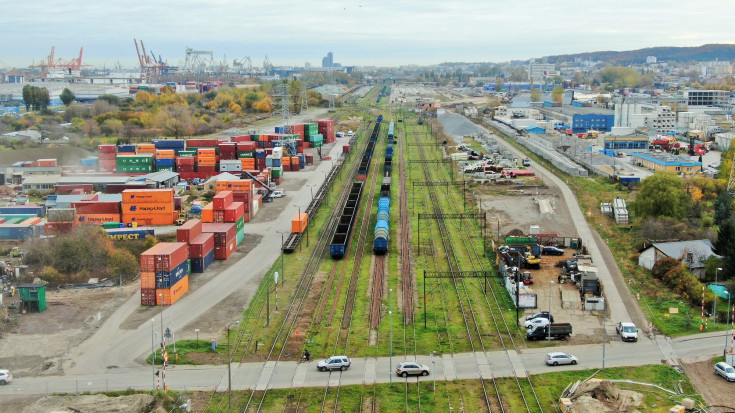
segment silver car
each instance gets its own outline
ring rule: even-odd
[[[734,368],[728,364],[723,362],[719,362],[714,366],[714,370],[716,374],[720,375],[728,381],[735,381],[735,368]]]
[[[568,364],[575,365],[578,363],[578,359],[574,356],[565,353],[559,352],[555,352],[553,353],[548,353],[546,356],[545,361],[547,365],[551,365],[556,366],[560,364]]]
[[[430,370],[427,366],[414,362],[402,362],[397,365],[396,370],[396,374],[399,376],[406,377],[409,375],[419,375],[426,376],[430,374]]]
[[[335,370],[339,369],[343,371],[350,367],[352,361],[346,356],[333,356],[329,358],[318,362],[317,367],[318,371]]]
[[[538,317],[540,318],[536,318],[524,321],[524,326],[526,329],[533,328],[541,326],[541,327],[545,326],[549,324],[549,320],[546,318],[542,318]]]

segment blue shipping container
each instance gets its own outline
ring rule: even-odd
[[[96,157],[88,157],[90,158],[81,159],[80,161],[80,165],[83,166],[96,166],[98,163],[98,158]]]
[[[29,226],[27,227],[11,226],[4,226],[0,224],[0,239],[5,239],[22,240],[30,238],[33,234],[33,228]]]
[[[156,149],[173,149],[184,150],[185,146],[185,140],[165,139],[167,140],[154,140],[153,142]]]
[[[180,264],[171,271],[169,272],[156,272],[156,288],[165,289],[171,288],[182,279],[188,275],[191,271],[190,264],[190,260],[186,259]]]
[[[154,236],[154,229],[127,228],[113,228],[111,229],[106,229],[109,238],[113,240],[143,240],[147,235]]]
[[[288,129],[284,126],[276,126],[275,129],[275,133],[284,134],[288,133],[285,131]]]
[[[0,214],[6,214],[29,215],[34,215],[38,217],[42,217],[45,215],[45,211],[43,207],[35,206],[11,206],[7,207],[0,207]]]
[[[129,145],[118,145],[117,149],[119,153],[120,152],[131,153],[129,152],[135,153],[136,151],[136,147],[137,146],[128,144]]]
[[[266,154],[264,150],[260,149],[255,151],[255,158],[266,158]],[[259,140],[258,144],[264,144],[264,142],[260,142]]]
[[[173,167],[175,164],[175,159],[173,158],[163,158],[161,159],[157,159],[156,158],[155,163],[157,167]]]
[[[197,258],[191,259],[191,265],[193,273],[203,273],[214,261],[214,248],[202,258]]]

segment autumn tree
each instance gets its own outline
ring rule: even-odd
[[[564,88],[560,85],[556,85],[553,89],[551,94],[552,96],[552,100],[557,103],[561,103],[563,98],[564,90]]]
[[[534,88],[531,90],[530,97],[532,102],[537,102],[541,101],[542,95],[542,90],[539,88]]]
[[[684,189],[684,182],[676,174],[669,172],[658,172],[642,180],[635,200],[632,205],[633,209],[639,218],[663,216],[680,219],[685,217],[690,203],[690,199]]]

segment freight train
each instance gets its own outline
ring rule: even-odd
[[[384,160],[384,176],[381,184],[380,193],[376,219],[377,220],[374,232],[374,239],[373,250],[375,254],[384,254],[388,252],[389,234],[389,223],[391,192],[391,185],[393,150],[394,126],[393,120],[391,121],[389,127],[386,150]]]
[[[382,122],[382,114],[377,120],[362,158],[358,167],[357,178],[353,183],[347,199],[345,203],[330,246],[330,255],[335,260],[340,259],[345,255],[347,248],[349,239],[354,226],[361,197],[369,171],[370,165]]]

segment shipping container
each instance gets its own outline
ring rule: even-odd
[[[224,222],[237,222],[243,216],[245,211],[244,208],[244,203],[240,202],[234,202],[224,209]]]
[[[157,305],[172,305],[177,301],[182,298],[189,288],[189,277],[187,276],[182,279],[170,289],[156,289],[157,301],[156,299]]]
[[[156,273],[154,272],[141,272],[140,276],[141,282],[141,289],[155,289],[156,287]]]
[[[242,244],[244,242],[245,236],[244,228],[240,228],[242,229],[238,229],[236,233],[236,246],[238,246]]]
[[[166,188],[164,189],[130,189],[122,191],[122,200],[123,204],[160,203],[170,202],[173,203],[174,194],[174,190]]]
[[[121,222],[122,215],[119,213],[103,213],[101,214],[77,214],[77,221],[79,224],[83,224],[100,225],[104,223],[109,223],[114,222],[116,223]]]
[[[47,213],[47,222],[76,222],[76,209],[72,208],[55,208],[53,209],[49,209]]]
[[[197,219],[191,219],[178,228],[177,229],[177,242],[190,242],[197,237],[202,233],[201,229],[202,225],[201,221]]]
[[[292,220],[292,233],[301,233],[305,231],[307,227],[308,219],[308,214],[304,213],[297,213]]]
[[[213,198],[212,202],[215,210],[223,210],[229,206],[233,201],[233,196],[232,191],[223,191],[216,194]]]
[[[213,247],[203,258],[192,258],[191,261],[192,273],[203,273],[214,261],[214,257],[215,251]]]
[[[141,305],[150,306],[156,306],[157,298],[156,292],[155,288],[141,288]],[[155,274],[151,273],[154,277],[153,281],[153,285],[155,285]]]
[[[28,215],[32,215],[42,217],[45,215],[45,208],[40,206],[34,205],[23,206],[17,205],[19,206],[14,206],[0,207],[0,214]]]
[[[189,257],[188,244],[178,242],[176,243],[161,243],[157,244],[148,250],[142,253],[140,258],[141,264],[141,271],[150,272],[157,272],[170,271]]]
[[[215,245],[215,260],[224,260],[228,259],[237,247],[237,240],[235,236],[224,245]]]
[[[202,229],[203,233],[214,233],[215,237],[215,245],[225,245],[229,240],[233,240],[236,235],[236,227],[235,223],[206,223],[202,225]]]
[[[211,202],[201,209],[201,221],[204,223],[213,223],[214,221],[214,206]]]
[[[156,280],[156,289],[163,289],[170,288],[179,282],[181,279],[189,274],[191,269],[189,260],[187,258],[177,266],[170,271],[155,272]]]
[[[120,202],[92,201],[87,202],[81,201],[83,202],[72,202],[70,206],[76,210],[77,215],[84,214],[120,214],[122,211]]]
[[[202,258],[212,250],[214,249],[214,233],[203,233],[198,236],[192,239],[189,244],[189,258]]]
[[[146,236],[154,236],[154,229],[138,228],[111,228],[106,230],[107,234],[110,239],[118,241],[119,240],[144,240]]]
[[[172,198],[170,202],[154,203],[134,203],[126,204],[124,211],[126,213],[135,213],[143,215],[148,214],[157,214],[170,213],[175,212],[176,208]]]
[[[139,212],[129,213],[122,213],[122,221],[125,225],[146,226],[171,225],[175,223],[179,215],[178,210],[171,213],[164,213],[144,214]]]

